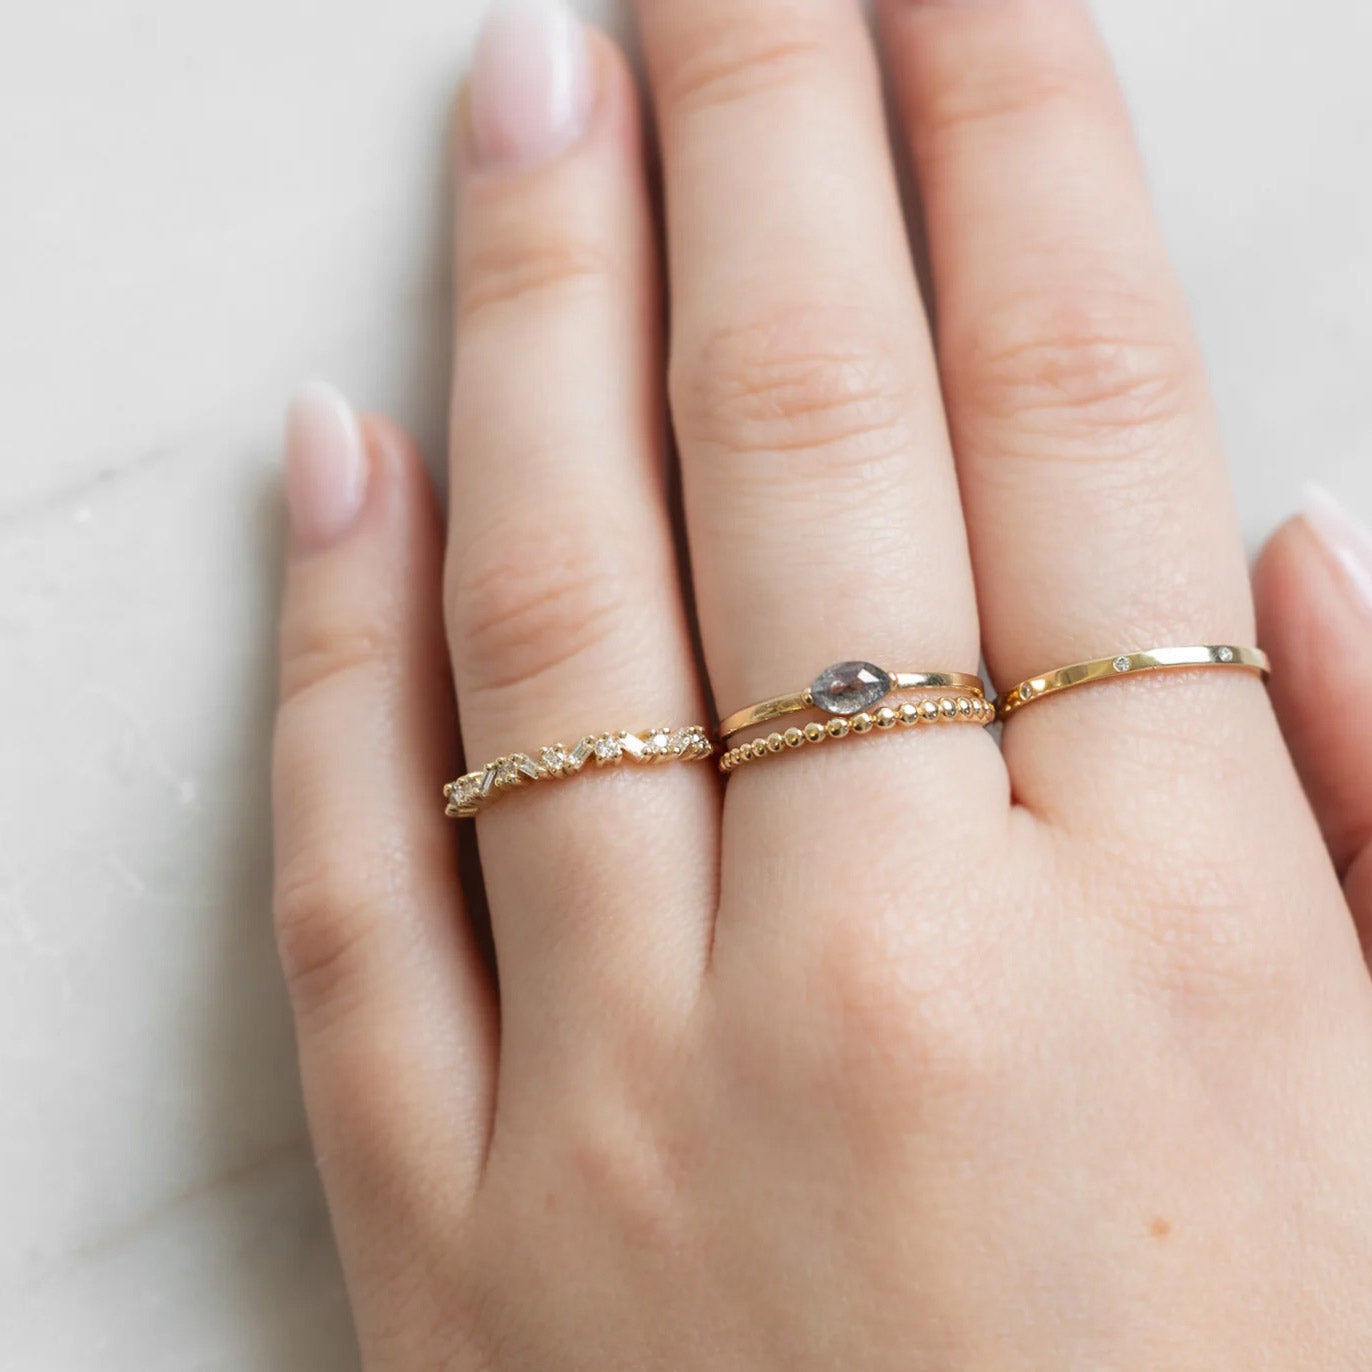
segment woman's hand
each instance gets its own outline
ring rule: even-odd
[[[1167,644],[1255,642],[1253,600],[1203,371],[1105,54],[1077,0],[886,0],[882,41],[923,201],[938,352],[911,265],[870,40],[851,0],[639,0],[664,162],[667,310],[633,86],[621,56],[553,10],[505,13],[484,34],[461,128],[451,512],[446,554],[421,466],[398,431],[315,387],[293,410],[288,473],[293,517],[276,774],[279,932],[297,1012],[308,1105],[369,1369],[425,1369],[1328,1369],[1372,1366],[1372,1002],[1354,917],[1372,917],[1372,735],[1361,718],[1372,675],[1372,558],[1327,510],[1278,536],[1258,580],[1284,740],[1257,677],[1218,669],[1117,681],[1033,703],[1004,729],[910,728],[767,758],[721,782],[711,765],[610,769],[513,793],[476,822],[499,988],[464,898],[439,786],[454,772],[453,681],[468,763],[604,730],[696,722],[805,685],[828,663],[855,656],[904,670],[989,670],[1000,689],[1059,664]],[[689,572],[675,533],[664,395],[680,452]]]

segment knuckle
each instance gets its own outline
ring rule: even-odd
[[[615,551],[625,545],[610,530],[591,538],[584,523],[566,512],[562,518],[544,523],[493,526],[470,546],[450,559],[447,599],[451,640],[463,670],[463,689],[468,692],[505,690],[541,680],[599,648],[630,615],[629,595],[636,578]]]
[[[846,473],[867,488],[875,476],[899,463],[910,444],[911,386],[892,349],[881,346],[884,325],[845,312],[841,320],[831,311],[800,310],[714,333],[695,354],[674,361],[671,385],[674,409],[687,442],[735,467],[730,478],[830,482]]]
[[[599,1108],[592,1119],[572,1119],[565,1130],[557,1174],[562,1177],[569,1193],[593,1207],[593,1212],[608,1217],[639,1251],[663,1251],[675,1248],[685,1219],[682,1198],[685,1168],[681,1159],[661,1141],[661,1130],[646,1121],[636,1110]]]
[[[459,275],[455,309],[458,325],[469,327],[483,317],[513,305],[542,308],[565,297],[601,288],[614,271],[606,245],[569,236],[533,237],[516,231],[494,234],[486,245],[471,250],[464,260]]]
[[[325,1010],[331,1015],[345,1008],[378,919],[355,875],[341,869],[335,861],[314,859],[310,864],[299,863],[277,875],[274,899],[274,921],[279,958],[290,993],[299,1010],[312,1016]]]
[[[990,1026],[1004,1025],[1003,994],[976,972],[972,956],[956,957],[951,949],[896,951],[884,939],[869,932],[839,930],[827,941],[824,974],[829,986],[834,1067],[845,1090],[856,1093],[855,1109],[866,1099],[869,1113],[878,1120],[891,1117],[891,1099],[960,1100],[992,1091],[1008,1069],[1006,1040]]]
[[[396,653],[395,633],[384,626],[356,619],[326,618],[316,616],[290,626],[283,636],[280,692],[283,709],[295,706],[325,685],[361,675],[389,673]]]
[[[830,56],[821,38],[787,31],[786,25],[740,23],[733,15],[727,23],[706,25],[677,46],[675,56],[657,83],[660,104],[673,113],[691,113],[727,107],[763,93],[812,80],[826,69]]]
[[[1071,439],[1098,442],[1150,436],[1195,412],[1202,405],[1200,369],[1192,348],[1164,304],[1139,298],[1089,294],[1083,297],[1016,300],[987,315],[961,353],[958,379],[976,412],[1016,426],[1022,435],[1067,443],[1066,455],[1072,455]]]
[[[950,156],[965,157],[964,136],[986,126],[1022,121],[1026,116],[1051,113],[1081,103],[1082,80],[1079,74],[1042,56],[1027,62],[1018,50],[990,68],[983,63],[960,64],[944,71],[938,81],[929,83],[919,92],[918,129],[925,159],[938,157],[945,148]],[[1093,112],[1093,122],[1100,117]]]

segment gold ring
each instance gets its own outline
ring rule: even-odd
[[[970,674],[941,672],[893,673],[867,662],[848,661],[829,667],[804,691],[776,697],[739,711],[721,721],[719,733],[725,739],[743,730],[807,709],[818,709],[833,717],[851,717],[870,710],[895,692],[922,690],[958,692],[984,698],[985,689],[981,678]]]
[[[667,728],[646,730],[636,734],[621,732],[586,737],[571,748],[556,744],[540,749],[535,756],[518,752],[495,760],[480,770],[465,775],[443,787],[448,817],[469,819],[483,812],[507,793],[530,784],[572,777],[588,766],[611,767],[627,763],[654,764],[678,761],[698,761],[711,757],[715,748],[707,730],[699,725],[674,730]]]
[[[971,695],[904,703],[897,707],[885,706],[873,712],[861,711],[851,718],[835,715],[825,723],[812,722],[802,727],[795,727],[744,743],[726,752],[719,762],[721,772],[728,774],[742,766],[792,750],[854,735],[861,736],[902,727],[962,724],[990,725],[996,718],[995,706],[979,692]]]
[[[1204,645],[1153,649],[1074,664],[1029,679],[1002,696],[998,703],[999,718],[1004,719],[1023,707],[1044,697],[1079,686],[1152,672],[1200,668],[1242,669],[1256,673],[1265,679],[1270,675],[1270,663],[1267,654],[1256,648],[1227,645]]]

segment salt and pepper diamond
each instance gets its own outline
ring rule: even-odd
[[[829,667],[812,684],[809,694],[814,704],[828,714],[846,717],[853,716],[868,710],[889,695],[894,684],[891,675],[873,664],[859,661],[848,661]]]
[[[1131,669],[1131,661],[1129,657],[1125,656],[1120,656],[1115,659],[1113,663],[1114,670],[1118,673],[1128,673]]]

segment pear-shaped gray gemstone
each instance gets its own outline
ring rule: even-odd
[[[859,661],[849,661],[832,666],[822,673],[811,686],[810,693],[815,705],[830,714],[842,716],[855,715],[875,705],[890,693],[893,683],[889,674],[873,664]]]

